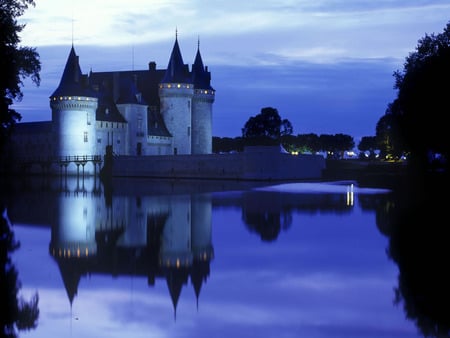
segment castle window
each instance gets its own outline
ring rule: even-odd
[[[97,138],[97,143],[101,144],[99,143],[101,143],[101,138]]]
[[[91,125],[91,119],[89,113],[86,114],[87,118],[87,125]]]
[[[84,142],[87,143],[88,141],[88,132],[85,131],[84,134]]]
[[[189,137],[191,132],[191,127],[189,126],[187,130],[187,133]]]

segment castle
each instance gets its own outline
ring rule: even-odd
[[[13,140],[14,155],[19,159],[40,157],[40,164],[47,163],[49,171],[63,170],[70,174],[80,173],[80,164],[84,175],[95,174],[107,147],[116,155],[150,156],[149,155],[212,154],[212,108],[215,97],[215,91],[211,86],[211,76],[208,68],[204,66],[198,45],[196,56],[191,71],[188,65],[184,63],[176,35],[167,69],[156,69],[156,62],[150,62],[146,70],[99,72],[90,71],[89,74],[83,74],[79,64],[79,58],[72,46],[59,85],[50,96],[50,105],[52,113],[52,121],[24,123],[17,124]]]

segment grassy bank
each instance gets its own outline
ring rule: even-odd
[[[372,187],[395,188],[403,183],[406,173],[406,164],[402,162],[367,161],[357,160],[334,160],[326,159],[326,168],[323,172],[323,178],[333,180],[353,180],[357,181],[359,185],[363,186]]]

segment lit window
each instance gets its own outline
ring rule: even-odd
[[[179,84],[176,86],[179,88],[182,86]]]

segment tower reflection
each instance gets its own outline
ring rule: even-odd
[[[129,194],[127,187],[114,187],[114,194],[101,194],[96,182],[83,182],[81,190],[79,181],[75,178],[68,178],[56,198],[49,251],[58,264],[69,300],[71,305],[77,293],[80,280],[83,276],[99,274],[146,276],[149,285],[155,285],[156,279],[166,280],[175,313],[183,286],[191,280],[198,301],[202,285],[208,278],[210,271],[210,263],[214,255],[211,232],[211,195],[207,192],[195,193],[188,188],[175,191],[170,184],[164,185],[158,184],[157,192],[151,188]]]

